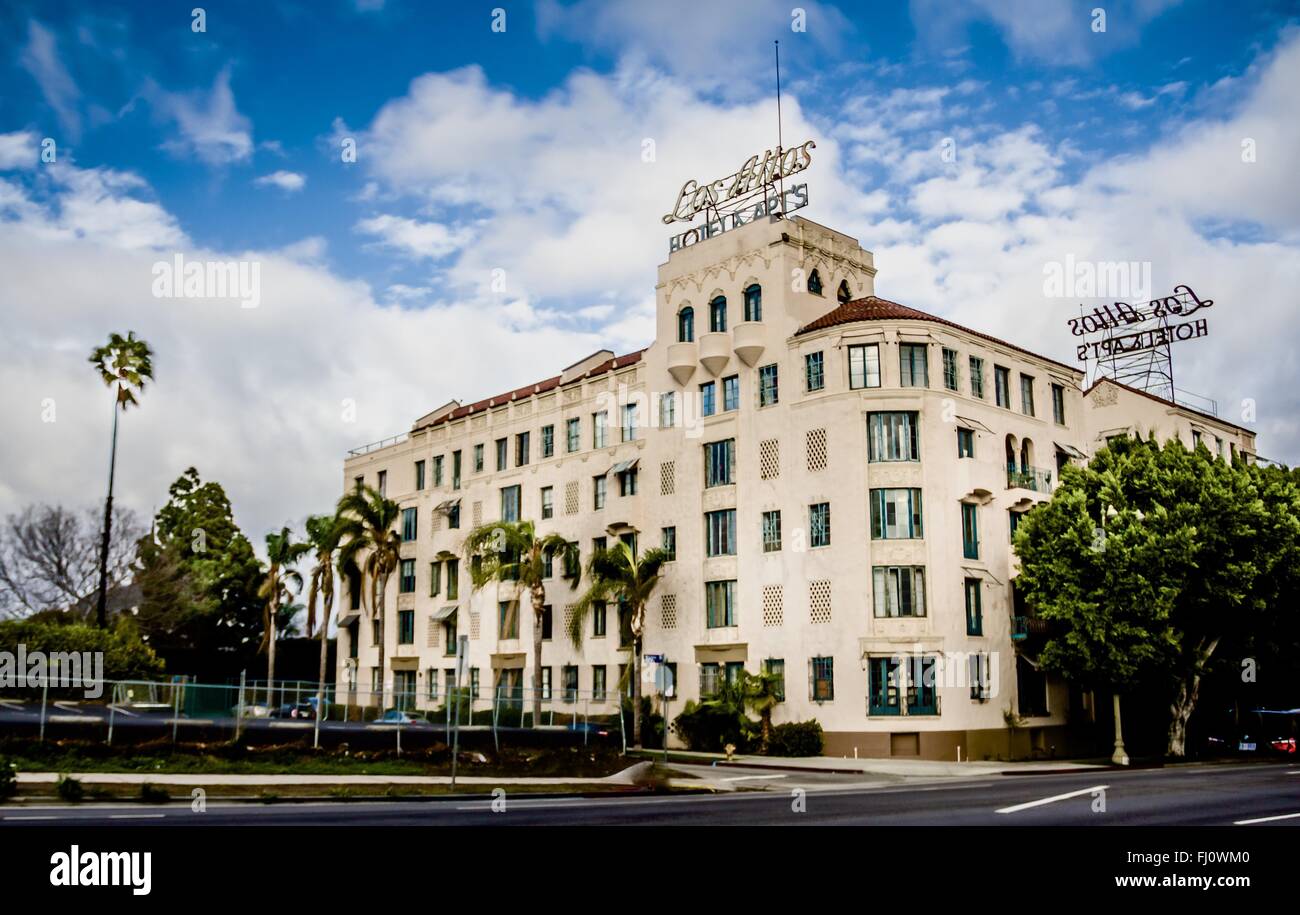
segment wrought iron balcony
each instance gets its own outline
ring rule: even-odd
[[[1015,641],[1021,641],[1026,639],[1031,635],[1045,635],[1048,630],[1047,621],[1039,618],[1026,616],[1013,616],[1011,622],[1011,638]]]
[[[1016,468],[1008,465],[1007,472],[1007,489],[1020,488],[1046,494],[1052,491],[1052,471],[1045,469],[1033,467]]]

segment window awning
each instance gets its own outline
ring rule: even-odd
[[[1074,458],[1086,460],[1087,456],[1083,451],[1074,446],[1057,442],[1054,442],[1056,449],[1067,454]]]
[[[361,615],[360,610],[351,610],[347,612],[339,615],[336,625],[340,628],[350,625],[359,619]]]
[[[430,622],[441,622],[446,620],[455,615],[458,609],[455,604],[450,606],[446,606],[430,614]]]
[[[611,469],[611,472],[617,474],[625,472],[636,468],[637,464],[639,463],[639,459],[632,459],[616,463]]]
[[[461,500],[457,498],[443,501],[436,506],[435,505],[434,511],[446,514],[459,505]]]
[[[967,577],[978,578],[986,578],[991,580],[1000,586],[1002,583],[997,577],[993,575],[986,569],[974,567],[969,567],[963,566],[962,569]]]
[[[982,422],[958,415],[955,418],[958,425],[968,429],[977,430],[992,435],[992,431],[986,426]]]

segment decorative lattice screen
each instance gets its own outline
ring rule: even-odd
[[[677,622],[677,606],[675,594],[665,594],[661,596],[661,625],[663,629],[675,629]]]
[[[811,429],[807,434],[807,464],[809,472],[816,472],[826,469],[828,461],[827,432],[825,428]]]
[[[660,491],[661,495],[671,495],[675,493],[675,461],[665,461],[660,464]]]
[[[779,441],[775,439],[769,439],[760,441],[760,478],[766,480],[779,478],[780,473],[780,456]]]
[[[810,621],[814,623],[829,623],[831,619],[831,582],[827,580],[815,580],[809,582],[809,599]]]
[[[764,586],[762,590],[762,619],[764,627],[780,627],[783,623],[783,586],[778,584]]]
[[[571,481],[566,483],[565,494],[565,515],[574,515],[578,513],[579,507],[579,485],[577,481]]]

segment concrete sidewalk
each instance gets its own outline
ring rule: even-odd
[[[778,757],[736,754],[729,763],[724,754],[669,749],[669,766],[675,760],[699,765],[732,766],[840,774],[884,775],[921,778],[970,777],[1009,774],[1028,774],[1104,768],[1096,764],[1065,761],[1041,761],[1019,762],[981,761],[957,762],[900,758]],[[642,750],[638,754],[644,759],[662,761],[662,752]]]

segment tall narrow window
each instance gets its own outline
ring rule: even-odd
[[[631,442],[637,440],[638,422],[638,412],[636,403],[622,405],[621,440],[625,442]]]
[[[530,432],[523,432],[516,435],[516,466],[522,466],[526,465],[530,462],[531,440]]]
[[[737,410],[739,406],[740,393],[739,392],[739,378],[736,374],[722,379],[723,401],[723,408],[724,412]]]
[[[900,364],[900,384],[905,387],[928,387],[927,345],[923,344],[910,344],[905,343],[899,344]]]
[[[566,452],[571,453],[576,452],[580,446],[580,419],[576,418],[571,418],[566,421]]]
[[[1034,396],[1033,377],[1022,373],[1020,376],[1020,381],[1022,408],[1022,413],[1028,416],[1035,416],[1035,411]]]
[[[400,561],[399,578],[399,589],[400,593],[407,594],[414,593],[415,589],[415,559],[404,559]]]
[[[415,461],[415,490],[420,491],[425,489],[425,469],[426,465],[424,460]]]
[[[778,403],[778,364],[770,364],[759,368],[759,407],[764,407]]]
[[[848,347],[849,363],[849,387],[853,389],[880,387],[881,383],[879,353],[879,344],[871,344],[853,345]]]
[[[909,715],[938,715],[938,705],[936,677],[937,673],[937,662],[935,656],[912,656],[908,662],[907,709]]]
[[[823,295],[823,285],[818,269],[813,269],[808,277],[807,284],[807,288],[810,293],[820,296]]]
[[[779,510],[762,512],[762,540],[764,552],[773,552],[780,551],[782,544],[781,521],[781,514]]]
[[[984,363],[982,358],[974,356],[970,356],[969,361],[970,382],[971,396],[980,399],[984,399],[984,380],[983,369]]]
[[[405,542],[415,542],[418,538],[418,510],[414,507],[402,509],[402,540]]]
[[[735,606],[735,580],[706,581],[706,623],[708,628],[730,627],[736,625]]]
[[[701,415],[706,417],[714,415],[716,411],[716,383],[711,381],[701,384],[699,387],[701,402]]]
[[[1058,425],[1065,425],[1065,393],[1064,388],[1061,384],[1052,383],[1051,388],[1054,422]]]
[[[552,486],[542,487],[540,492],[541,512],[541,516],[543,520],[553,519],[554,515],[554,491]]]
[[[521,487],[517,485],[503,488],[501,492],[501,520],[507,522],[516,522],[520,520],[521,502]]]
[[[965,578],[965,601],[967,634],[971,636],[982,636],[982,615],[981,580],[977,578]]]
[[[554,455],[554,425],[547,425],[542,427],[541,433],[542,449],[542,459],[549,458]]]
[[[942,351],[944,383],[945,388],[952,391],[957,391],[959,386],[958,381],[957,359],[958,355],[956,351],[945,347]]]
[[[496,440],[495,444],[496,462],[496,470],[501,471],[506,469],[508,465],[508,442],[506,438],[501,438]]]
[[[1004,367],[995,365],[995,401],[997,406],[1010,409],[1011,405],[1009,391],[1009,370]]]
[[[675,407],[675,392],[666,392],[660,394],[659,403],[659,428],[671,428],[676,425],[675,418],[676,414]]]
[[[810,660],[810,678],[811,684],[810,697],[813,702],[825,702],[834,700],[833,657],[815,657]]]
[[[727,329],[726,299],[722,296],[718,296],[710,301],[710,332],[725,332]]]
[[[713,557],[725,555],[736,555],[736,513],[735,508],[705,513],[706,541],[706,556]]]
[[[963,554],[966,559],[979,559],[979,544],[977,518],[977,505],[970,503],[961,503],[962,522]]]
[[[752,284],[744,290],[744,321],[762,321],[761,287],[756,284]]]
[[[485,468],[485,445],[481,443],[473,445],[472,460],[473,473],[482,473]]]
[[[661,533],[662,539],[661,543],[663,551],[666,555],[666,561],[675,561],[676,557],[676,530],[675,526],[661,528]]]
[[[386,493],[387,475],[387,470],[382,470],[378,472],[377,479],[377,488],[380,495],[385,497]]]
[[[693,309],[688,306],[679,311],[677,316],[678,338],[678,342],[694,342]]]
[[[607,479],[605,475],[601,475],[593,478],[593,510],[599,510],[605,507],[606,501]]]
[[[457,490],[461,489],[462,471],[462,452],[458,450],[453,452],[452,457],[452,489]]]
[[[809,542],[811,547],[820,547],[829,546],[831,541],[830,514],[829,503],[815,503],[809,506]]]
[[[440,487],[443,485],[444,457],[440,455],[433,458],[433,487]]]
[[[959,458],[974,458],[974,431],[970,429],[962,427],[958,427],[956,431],[957,435],[957,449]]]
[[[735,455],[735,439],[722,440],[705,444],[705,488],[721,485],[727,485],[733,482]]]
[[[842,304],[849,302],[853,296],[846,280],[842,280],[837,290],[837,301]]]
[[[899,660],[891,657],[876,657],[869,659],[869,706],[868,711],[870,715],[900,715]]]
[[[805,391],[810,392],[821,391],[824,387],[824,361],[822,351],[805,354]]]
[[[593,448],[597,449],[606,447],[607,443],[607,424],[608,418],[606,410],[592,414],[593,432]]]

